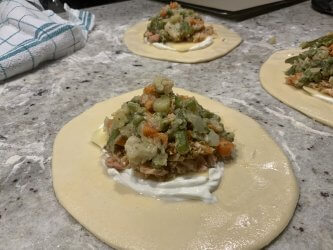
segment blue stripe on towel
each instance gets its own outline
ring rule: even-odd
[[[42,43],[46,42],[55,37],[67,31],[72,29],[74,27],[71,25],[66,25],[64,26],[50,34],[48,37],[44,37],[43,39],[39,40],[34,40],[29,44],[28,45],[24,45],[24,47],[15,48],[15,49],[10,51],[2,56],[0,56],[0,61],[1,61],[5,60],[22,52],[26,50],[27,49],[34,47]]]

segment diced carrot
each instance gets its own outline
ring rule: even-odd
[[[300,79],[301,78],[303,74],[300,72],[298,73],[297,73],[294,75],[293,75],[286,77],[286,83],[290,85],[295,85],[296,81]]]
[[[125,136],[120,136],[115,143],[116,144],[122,146],[124,146],[127,140],[127,137]]]
[[[148,86],[144,88],[144,93],[150,95],[154,95],[156,93],[156,89],[154,84],[152,84],[148,85]]]
[[[153,127],[146,123],[143,127],[143,135],[152,138],[157,138],[165,145],[167,145],[168,141],[168,137],[167,134],[161,133],[160,133]]]
[[[145,107],[148,111],[152,111],[153,109],[153,105],[154,101],[152,99],[148,99],[145,103],[144,105]]]
[[[158,133],[157,135],[160,140],[161,140],[162,144],[167,145],[168,141],[168,135],[164,133]]]
[[[234,148],[235,147],[233,143],[224,139],[222,139],[217,147],[217,151],[222,157],[226,158],[230,158],[232,154],[232,152]]]
[[[189,20],[189,24],[193,26],[194,25],[202,25],[203,27],[204,23],[203,20],[196,18],[192,18]]]
[[[170,6],[171,9],[177,9],[179,6],[180,5],[176,2],[171,2],[169,6]]]
[[[204,145],[200,148],[202,149],[204,154],[207,155],[211,155],[212,154],[214,149],[213,148],[206,145]]]
[[[161,18],[162,17],[166,17],[167,15],[167,10],[164,8],[163,8],[160,13]]]
[[[296,76],[293,75],[291,76],[286,77],[286,83],[289,85],[293,85],[293,82],[295,78],[294,77]]]
[[[143,130],[143,135],[149,137],[155,137],[158,132],[155,128],[151,127],[150,125],[146,123],[145,125],[144,123]]]

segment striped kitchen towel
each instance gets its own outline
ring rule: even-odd
[[[88,36],[88,32],[91,31],[94,25],[94,15],[87,11],[82,11],[71,9],[65,3],[64,7],[68,15],[69,20],[65,20],[50,10],[43,10],[38,0],[32,0],[41,8],[37,8],[26,0],[0,0],[0,80],[6,79],[15,75],[32,69],[38,66],[41,62],[62,57],[72,53],[85,46]]]

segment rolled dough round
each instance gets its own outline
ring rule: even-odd
[[[279,51],[270,56],[268,60],[262,65],[260,72],[260,80],[263,87],[270,94],[289,106],[301,112],[317,121],[329,126],[333,127],[333,105],[310,95],[302,89],[297,89],[289,85],[285,84],[285,76],[284,72],[290,67],[290,64],[286,64],[285,61],[288,57],[294,56],[299,54],[300,50],[293,49],[295,50],[285,50]]]
[[[233,161],[225,165],[224,176],[219,187],[214,193],[219,202],[210,205],[200,201],[168,202],[140,195],[128,188],[118,184],[109,177],[100,162],[100,148],[89,142],[93,133],[105,117],[120,108],[122,103],[129,100],[134,96],[141,94],[142,90],[134,91],[97,104],[72,120],[62,128],[56,138],[53,151],[52,170],[53,183],[56,196],[65,209],[80,223],[97,237],[109,245],[118,249],[258,249],[265,246],[281,233],[292,217],[299,195],[297,183],[289,162],[279,147],[254,120],[211,99],[175,87],[176,93],[195,97],[202,106],[221,116],[226,128],[236,133],[237,157]]]
[[[213,26],[216,33],[213,44],[203,49],[192,51],[183,52],[158,49],[151,45],[144,42],[144,33],[147,28],[148,21],[142,21],[127,30],[124,36],[124,41],[128,48],[130,50],[134,53],[142,56],[160,60],[185,63],[196,63],[210,61],[223,56],[239,45],[242,40],[239,35],[223,26],[216,24],[208,24]],[[179,50],[184,50],[192,47],[196,43],[166,43],[171,47],[175,48]]]

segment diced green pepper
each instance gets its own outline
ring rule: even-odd
[[[175,108],[179,108],[183,107],[183,101],[181,97],[180,99],[180,97],[176,95],[175,98]]]
[[[193,28],[190,26],[188,22],[184,21],[180,23],[180,33],[181,37],[186,38],[190,37],[194,32]]]
[[[167,166],[167,160],[168,156],[167,153],[163,152],[159,153],[152,159],[153,164],[156,166]]]
[[[142,108],[138,103],[132,102],[128,102],[127,104],[128,108],[130,111],[131,112],[135,113],[136,112],[143,112]]]
[[[211,112],[205,109],[203,109],[200,111],[200,115],[204,118],[213,118],[214,117],[214,113]]]
[[[184,154],[188,153],[190,149],[189,147],[188,140],[187,136],[186,131],[182,130],[181,131],[177,131],[174,136],[175,136],[176,149],[179,154]]]
[[[198,108],[198,104],[194,97],[192,97],[187,99],[186,99],[183,101],[184,105],[186,108],[187,109],[195,113],[197,112]]]
[[[207,127],[207,126],[202,118],[198,115],[194,114],[191,112],[187,112],[186,111],[185,116],[187,120],[187,121],[191,123],[193,127],[193,130],[198,132],[200,133],[204,133],[208,132]]]
[[[301,48],[304,49],[310,47],[315,47],[319,48],[321,46],[327,46],[333,43],[333,33],[331,33],[327,35],[314,40],[313,41],[305,42],[301,44]]]
[[[290,75],[294,75],[296,72],[296,66],[294,65],[290,67],[285,73],[285,74],[289,76]]]
[[[134,126],[138,126],[144,119],[144,117],[140,115],[136,114],[134,114],[132,121],[134,125]]]
[[[141,97],[139,96],[134,96],[131,100],[131,102],[140,103],[141,99]]]
[[[170,137],[174,136],[174,133],[178,131],[179,130],[186,129],[187,125],[187,123],[184,117],[178,114],[175,119],[171,122],[171,125],[168,131],[167,132]]]
[[[233,132],[224,132],[222,137],[231,142],[235,141],[234,140],[234,136],[235,136]]]
[[[111,133],[108,140],[106,147],[108,151],[112,151],[112,152],[114,151],[114,147],[116,138],[120,135],[120,133],[119,129],[112,129]]]
[[[163,30],[166,23],[162,19],[158,17],[153,17],[155,18],[152,18],[150,23],[147,28],[148,30],[149,31],[154,33],[158,33],[159,30]]]
[[[165,131],[167,130],[170,124],[170,120],[167,118],[163,118],[160,125],[161,125],[160,127],[160,131],[164,132]]]
[[[298,56],[294,56],[292,57],[291,57],[285,60],[285,63],[293,64],[298,58]]]

